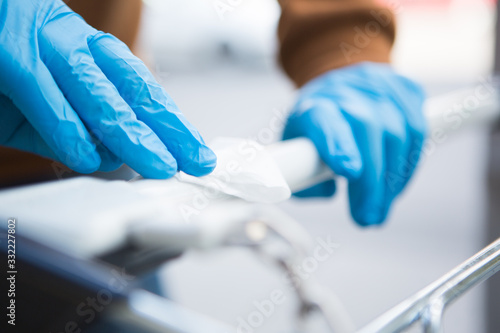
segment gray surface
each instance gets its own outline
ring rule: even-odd
[[[342,246],[314,273],[326,285],[339,295],[359,327],[440,276],[481,248],[484,225],[484,181],[486,132],[483,128],[460,134],[443,144],[425,159],[411,185],[395,207],[386,226],[378,229],[362,229],[355,226],[348,216],[345,185],[341,182],[338,194],[333,200],[293,200],[282,205],[283,209],[295,217],[315,236],[325,237],[329,235]],[[261,129],[267,127],[276,110],[283,112],[293,101],[294,92],[290,84],[277,72],[251,69],[214,68],[194,75],[170,73],[163,82],[185,114],[197,126],[208,141],[218,136],[256,137]],[[234,324],[239,316],[246,317],[256,309],[252,302],[266,299],[274,288],[286,289],[276,272],[270,271],[245,251],[234,251],[214,254],[190,254],[164,272],[169,277],[171,294],[187,306]],[[484,332],[483,303],[482,288],[478,288],[454,304],[446,314],[445,326],[446,332]],[[256,332],[280,332],[293,325],[293,311],[295,303],[289,294],[286,299]],[[450,85],[441,84],[433,90],[446,91]]]
[[[500,128],[497,124],[490,138],[489,148],[488,183],[488,226],[485,228],[486,240],[491,241],[495,238],[500,236],[500,208],[498,204],[500,200],[500,150],[498,149],[500,141]],[[497,274],[486,282],[487,289],[486,302],[489,316],[487,322],[488,332],[500,332],[500,319],[498,315],[498,310],[500,307],[500,274]]]
[[[490,138],[489,146],[488,185],[488,226],[486,227],[485,238],[489,241],[500,235],[500,211],[498,204],[500,197],[500,150],[497,148],[500,141],[500,129],[497,123],[494,133]],[[487,293],[486,296],[486,303],[488,316],[486,325],[488,332],[500,332],[500,318],[498,315],[498,310],[500,307],[500,274],[498,274],[486,282]],[[495,43],[494,70],[496,76],[500,73],[500,20],[498,20],[500,12],[500,7],[497,3],[496,10],[497,18],[495,30]]]

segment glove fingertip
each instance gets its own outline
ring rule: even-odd
[[[89,174],[97,171],[100,166],[102,161],[93,144],[85,141],[84,143],[79,145],[77,149],[66,152],[64,158],[60,159],[62,163],[66,164],[71,169],[79,173],[85,174]]]
[[[293,195],[300,198],[317,197],[330,197],[334,195],[336,191],[336,184],[334,180],[330,180],[316,185],[307,189],[294,193]]]
[[[326,160],[327,165],[333,170],[335,174],[345,177],[349,180],[353,180],[359,178],[362,172],[362,162],[360,157],[355,157],[347,158],[333,155]]]
[[[105,172],[110,172],[115,171],[121,167],[124,164],[120,162],[108,161],[103,161],[100,166],[98,170],[98,171]]]
[[[208,147],[204,145],[201,145],[198,151],[197,156],[195,156],[190,159],[190,163],[187,163],[181,166],[181,170],[188,174],[198,177],[204,176],[210,174],[215,168],[217,164],[217,157],[215,153]]]
[[[88,163],[81,163],[77,165],[73,165],[67,164],[71,169],[79,173],[84,174],[90,174],[95,172],[99,170],[99,168],[100,164]]]
[[[99,169],[99,171],[104,172],[111,172],[116,170],[122,166],[123,162],[120,160],[112,153],[106,148],[102,145],[98,145],[97,150],[99,154],[101,159],[101,163]]]
[[[168,179],[174,176],[177,172],[177,166],[176,164],[172,165],[171,163],[163,162],[164,163],[159,163],[155,167],[139,172],[144,178],[151,179]]]
[[[351,160],[346,160],[341,163],[343,167],[344,172],[343,176],[344,176],[349,180],[359,178],[362,172],[362,164],[361,159],[349,159]]]
[[[384,223],[387,213],[385,209],[377,205],[371,204],[367,202],[359,203],[354,203],[351,199],[350,204],[351,215],[354,220],[359,226],[364,227],[380,226]]]
[[[129,166],[145,178],[152,179],[167,179],[172,177],[176,174],[178,170],[178,166],[177,162],[167,149],[158,149],[147,153],[142,156],[142,158],[136,160],[132,160]]]
[[[352,211],[352,216],[355,221],[359,226],[366,227],[380,226],[384,221],[384,218],[379,214],[372,212],[370,212],[362,214],[357,214],[353,212]]]

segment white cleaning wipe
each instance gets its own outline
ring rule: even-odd
[[[194,177],[181,172],[176,176],[179,181],[200,186],[249,201],[263,203],[274,203],[283,201],[287,199],[291,196],[291,192],[276,163],[263,146],[252,140],[233,138],[220,138],[208,145],[213,149],[216,154],[218,159],[216,169],[210,174],[203,177]]]

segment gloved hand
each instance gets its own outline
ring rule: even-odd
[[[403,189],[412,175],[418,160],[426,134],[427,125],[422,110],[424,94],[418,85],[406,78],[396,74],[389,65],[372,63],[367,62],[330,71],[306,84],[301,90],[297,104],[287,122],[284,133],[284,139],[300,136],[305,136],[312,140],[324,162],[337,174],[347,178],[351,215],[357,223],[364,226],[380,224],[385,220],[393,200]],[[328,181],[296,194],[298,196],[332,196],[335,191],[335,181]]]
[[[100,32],[91,27],[60,0],[0,0],[0,144],[28,151],[54,159],[81,173],[88,173],[98,170],[109,171],[125,163],[146,178],[168,178],[180,170],[192,175],[201,176],[212,171],[216,163],[216,156],[204,143],[199,133],[183,116],[171,98],[155,80],[144,64],[130,52],[124,44],[111,35]]]

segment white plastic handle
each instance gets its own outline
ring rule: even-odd
[[[427,118],[429,126],[429,140],[436,136],[441,137],[474,125],[489,123],[499,117],[500,113],[499,96],[496,89],[492,85],[483,84],[475,87],[456,91],[437,97],[428,99],[424,107],[424,112]],[[292,192],[298,191],[335,177],[333,173],[321,160],[312,142],[304,138],[298,138],[273,144],[267,147],[280,169]]]

